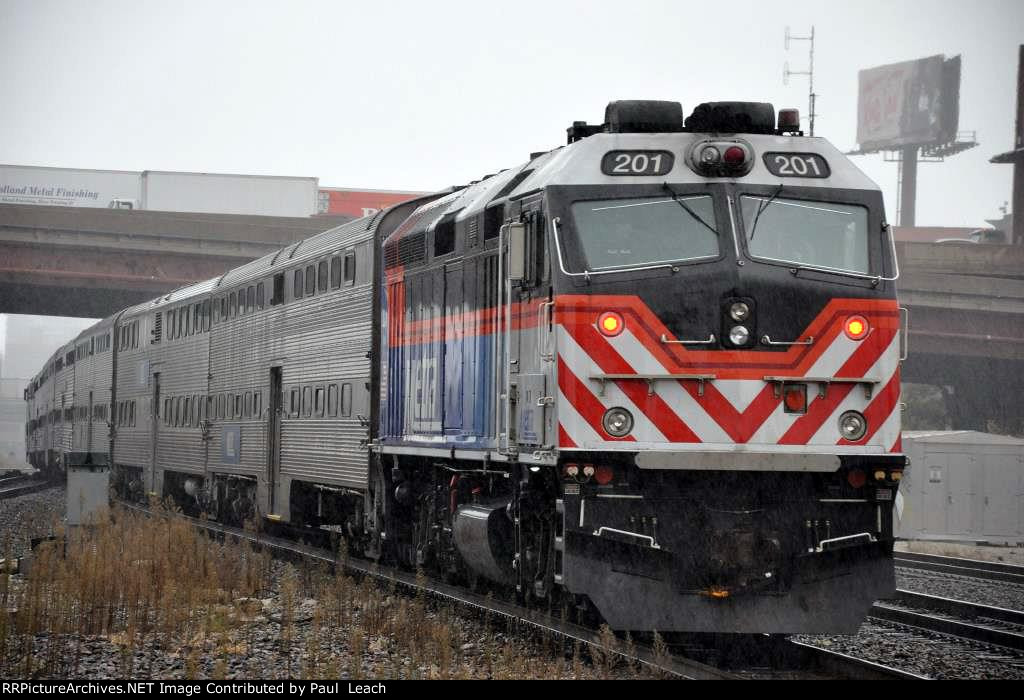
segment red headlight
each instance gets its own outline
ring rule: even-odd
[[[621,315],[615,312],[608,311],[601,314],[598,319],[598,327],[602,334],[611,337],[619,335],[624,328],[624,321]]]
[[[737,146],[731,146],[724,151],[723,158],[724,162],[729,165],[739,165],[744,163],[746,156],[745,151],[741,148]]]

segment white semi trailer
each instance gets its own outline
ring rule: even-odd
[[[250,215],[307,217],[318,214],[318,179],[314,177],[289,177],[161,171],[117,171],[11,165],[0,165],[0,204],[33,204],[37,205]]]

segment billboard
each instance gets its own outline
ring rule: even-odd
[[[959,108],[960,56],[946,60],[942,54],[925,58],[866,69],[859,72],[858,113],[857,140],[861,151],[875,151],[915,145],[939,145],[955,140],[958,127]]]
[[[75,169],[11,165],[0,165],[0,203],[13,204],[106,208],[115,200],[137,201],[140,197],[141,173],[137,172]]]
[[[421,196],[427,193],[421,192],[393,191],[385,190],[365,190],[334,188],[320,188],[318,214],[325,215],[346,215],[358,218],[372,215],[385,208]]]

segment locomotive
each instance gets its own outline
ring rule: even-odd
[[[565,146],[531,156],[526,164],[338,226],[204,282],[184,287],[105,319],[57,352],[27,389],[29,460],[44,469],[73,461],[110,465],[113,491],[125,499],[170,498],[182,507],[230,523],[255,521],[334,531],[358,554],[451,576],[470,585],[483,579],[531,601],[562,600],[597,611],[613,630],[734,633],[847,633],[855,631],[874,601],[894,591],[892,501],[906,462],[900,446],[899,365],[905,351],[896,296],[897,262],[879,188],[826,140],[803,136],[796,111],[748,102],[702,103],[684,120],[680,103],[656,101],[610,102],[601,125],[573,122]]]

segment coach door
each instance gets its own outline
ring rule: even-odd
[[[93,451],[93,412],[94,408],[93,401],[93,392],[90,390],[88,400],[88,406],[86,434],[86,451],[90,456]]]
[[[281,438],[282,390],[282,367],[271,367],[270,374],[269,400],[267,414],[267,449],[268,461],[267,470],[268,512],[275,513],[275,499],[280,469]]]
[[[156,472],[156,468],[158,451],[159,430],[161,411],[160,373],[153,373],[153,380],[152,384],[153,388],[151,418],[151,445],[149,482],[150,486],[150,490],[154,490],[152,481]]]

